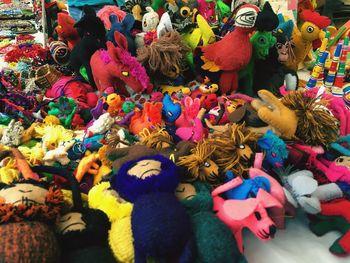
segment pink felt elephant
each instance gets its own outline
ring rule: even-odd
[[[151,93],[152,85],[144,67],[132,56],[128,52],[128,46],[126,38],[120,33],[116,31],[114,34],[117,47],[111,42],[107,42],[107,50],[101,49],[96,51],[92,56],[90,60],[90,63],[93,74],[94,80],[99,91],[103,91],[109,87],[113,87],[119,93],[126,96],[130,96],[130,95],[125,86],[126,83],[133,91],[138,93],[146,90]]]
[[[220,194],[238,186],[244,181],[239,177],[237,177],[232,180],[216,188],[212,193],[214,204],[214,211],[217,211],[217,215],[231,230],[236,239],[240,252],[243,253],[242,228],[249,228],[260,240],[269,240],[274,237],[276,231],[276,227],[274,223],[268,215],[266,208],[278,207],[281,208],[282,204],[272,195],[260,188],[258,191],[256,198],[250,198],[243,200],[224,200],[220,195]]]

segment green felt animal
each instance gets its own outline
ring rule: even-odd
[[[213,212],[213,202],[208,185],[202,182],[196,182],[192,184],[188,183],[180,183],[176,190],[176,194],[186,208],[187,211],[190,216],[196,243],[197,254],[196,263],[216,263],[220,262],[231,263],[242,263],[247,262],[244,256],[239,253],[235,239],[230,230]]]
[[[271,32],[262,32],[258,31],[249,39],[253,46],[253,53],[249,63],[246,67],[239,72],[239,87],[238,92],[240,92],[252,96],[254,95],[253,86],[254,73],[255,65],[255,59],[265,59],[269,53],[269,49],[275,45],[277,41],[275,37],[273,36]]]

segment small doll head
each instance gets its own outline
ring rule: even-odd
[[[120,196],[122,198],[130,202],[135,202],[139,196],[146,194],[162,192],[174,192],[178,183],[178,173],[177,175],[178,168],[171,160],[160,155],[156,155],[152,156],[147,156],[124,163],[121,167],[118,172],[111,180],[111,187],[116,190]]]
[[[63,195],[61,191],[53,186],[50,186],[46,183],[29,179],[8,185],[1,185],[0,194],[0,205],[1,209],[0,216],[0,222],[16,222],[26,220],[33,220],[38,221],[51,222],[58,217],[63,207]]]
[[[158,150],[175,146],[173,140],[173,139],[169,133],[163,128],[159,127],[158,127],[153,131],[151,132],[147,129],[143,129],[145,130],[139,134],[141,135],[140,144],[141,144],[151,148],[157,149]]]
[[[159,22],[159,15],[151,8],[153,7],[146,7],[147,13],[145,13],[142,19],[142,28],[143,32],[147,32],[151,31],[156,30],[157,26]]]

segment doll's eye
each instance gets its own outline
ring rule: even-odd
[[[210,168],[210,163],[209,162],[205,162],[204,165],[204,166],[208,168],[209,166]]]
[[[125,71],[122,71],[122,75],[126,77],[128,77],[129,76],[129,72]]]
[[[241,144],[238,146],[240,149],[245,149],[245,145]]]
[[[172,66],[171,69],[172,72],[176,72],[176,67]]]
[[[272,157],[276,157],[276,153],[274,152],[272,152],[271,155]]]
[[[277,49],[281,49],[283,45],[281,43],[277,43],[276,46]]]
[[[190,12],[190,8],[188,7],[182,7],[180,11],[180,14],[184,17],[185,17],[189,16]]]
[[[308,33],[312,33],[314,30],[314,28],[310,26],[308,26],[306,30],[307,30]]]
[[[260,221],[261,219],[261,214],[258,212],[254,212],[254,214],[257,220]]]

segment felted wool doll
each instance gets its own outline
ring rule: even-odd
[[[122,6],[122,10],[128,13],[132,14],[135,20],[135,29],[141,30],[142,28],[142,21],[143,15],[146,11],[146,7],[149,6],[150,6],[150,4],[148,0],[132,0],[124,2],[126,4]]]
[[[54,186],[50,186],[49,184],[31,179],[16,182],[9,185],[1,185],[0,194],[0,222],[0,231],[3,243],[0,249],[0,262],[60,262],[60,251],[58,243],[52,228],[52,224],[59,216],[64,205],[62,192]]]
[[[56,223],[56,230],[63,253],[63,261],[68,262],[95,262],[99,260],[114,263],[115,260],[108,246],[108,232],[110,225],[107,215],[100,210],[87,208],[83,208],[83,206],[78,183],[72,175],[66,173],[64,170],[51,167],[43,167],[42,171],[53,172],[65,177],[71,185],[73,203],[73,207],[70,211],[59,218]]]
[[[215,162],[213,154],[216,149],[217,148],[208,141],[200,141],[195,148],[191,150],[191,154],[179,158],[178,165],[186,167],[188,169],[190,178],[192,180],[198,180],[206,182],[214,186],[220,184],[222,180],[219,175],[219,168],[216,162]]]
[[[202,55],[201,56],[202,64],[198,70],[202,77],[206,77],[206,72],[217,72],[221,71],[218,83],[222,94],[228,94],[238,89],[238,71],[248,64],[252,54],[252,46],[249,40],[249,34],[257,29],[262,31],[264,30],[268,31],[274,29],[278,24],[278,18],[273,12],[270,4],[266,2],[262,11],[256,6],[248,4],[242,6],[237,12],[235,20],[235,30],[229,33],[222,39],[213,44],[201,48]],[[218,49],[222,52],[217,52]]]
[[[210,139],[211,143],[216,146],[214,153],[214,160],[218,165],[221,171],[225,171],[232,170],[234,174],[241,177],[244,176],[248,169],[253,163],[254,156],[253,153],[253,147],[257,138],[257,134],[248,130],[244,123],[242,124],[237,124],[229,125],[227,130],[223,132],[213,133]]]
[[[301,19],[304,21],[299,30],[298,27],[294,27],[292,38],[294,45],[293,51],[295,55],[295,61],[288,61],[287,66],[291,69],[298,70],[299,64],[303,62],[312,48],[312,44],[315,40],[324,38],[325,32],[321,30],[330,25],[331,22],[329,18],[325,16],[321,16],[320,14],[315,11],[308,10],[304,10],[300,15]]]
[[[187,1],[177,0],[176,2],[175,0],[176,10],[171,11],[169,10],[168,12],[171,18],[174,28],[180,33],[188,31],[195,27],[195,20],[196,16],[198,13],[198,1],[192,0]],[[167,7],[170,8],[170,6]]]
[[[77,43],[79,42],[80,38],[80,37],[77,30],[74,26],[76,22],[72,17],[67,14],[63,12],[59,12],[57,16],[58,18],[57,20],[58,24],[55,29],[60,40],[64,40],[67,41],[69,49],[72,50]]]
[[[75,46],[72,51],[70,58],[70,64],[74,70],[76,74],[81,75],[81,68],[84,67],[85,68],[89,83],[96,89],[96,84],[95,84],[90,64],[90,60],[91,56],[95,53],[95,51],[101,48],[105,48],[105,44],[106,40],[105,38],[106,32],[103,24],[101,20],[97,17],[95,12],[93,8],[86,6],[84,8],[85,15],[73,26],[77,29],[81,39]]]
[[[178,167],[169,159],[159,155],[147,156],[131,161],[124,163],[116,175],[111,180],[111,185],[123,199],[134,204],[131,219],[132,231],[134,239],[135,259],[135,263],[146,262],[146,257],[152,257],[159,260],[168,262],[172,259],[177,259],[181,262],[193,262],[192,246],[193,248],[191,223],[185,209],[177,199],[174,193],[178,183]]]
[[[181,84],[181,76],[184,72],[184,68],[183,65],[187,54],[190,50],[181,38],[180,34],[176,32],[170,32],[163,35],[149,45],[138,49],[137,52],[137,58],[140,62],[147,70],[151,74],[155,76],[155,80],[161,83],[163,83],[168,80],[169,80],[177,84],[171,86],[175,86]]]
[[[245,94],[252,96],[254,95],[253,88],[253,83],[255,67],[255,61],[258,59],[264,59],[268,56],[270,48],[275,46],[276,42],[276,38],[272,34],[271,32],[264,32],[256,31],[249,40],[252,44],[253,48],[252,56],[247,66],[239,72],[239,77],[240,83],[238,91],[240,91]]]
[[[113,22],[110,19],[111,16],[115,16],[115,18],[118,22],[122,21],[125,17],[126,16],[126,12],[125,12],[118,7],[117,6],[109,5],[105,5],[104,7],[97,12],[97,17],[99,17],[104,24],[106,30],[110,31],[112,27]]]
[[[114,46],[112,42],[108,41],[107,44],[107,49],[101,49],[96,51],[91,57],[90,62],[93,73],[93,77],[99,91],[103,92],[106,88],[113,87],[119,94],[130,97],[130,94],[124,85],[128,85],[134,92],[139,93],[143,91],[151,92],[153,85],[149,82],[149,78],[144,67],[128,52],[128,43],[125,37],[119,32],[115,30],[114,35],[117,46]]]
[[[137,48],[143,47],[145,44],[150,44],[148,40],[149,37],[153,35],[154,38],[156,38],[156,31],[159,21],[159,17],[158,13],[153,10],[152,7],[147,6],[149,7],[146,7],[146,13],[143,15],[142,20],[142,32],[135,35],[135,44]]]
[[[134,56],[135,56],[136,52],[135,44],[134,42],[134,38],[131,31],[133,27],[135,21],[133,16],[131,14],[127,14],[119,23],[117,16],[115,15],[111,15],[109,19],[110,19],[111,27],[107,34],[107,39],[108,41],[112,41],[116,46],[117,44],[114,36],[114,32],[119,32],[124,35],[127,41],[128,45],[127,45],[129,53]]]
[[[150,129],[156,125],[163,123],[162,122],[162,110],[163,106],[162,103],[158,102],[154,103],[146,102],[142,111],[143,112],[137,112],[132,116],[129,127],[129,130],[135,134],[135,135],[140,133],[145,128]]]
[[[321,203],[321,212],[316,218],[315,222],[311,222],[309,226],[312,232],[316,234],[317,236],[321,236],[329,232],[334,230],[338,231],[343,235],[333,243],[329,249],[332,253],[338,256],[344,256],[350,254],[350,216],[349,212],[350,204],[349,200],[345,199],[341,199],[326,203]]]
[[[133,207],[131,203],[127,202],[118,196],[118,193],[112,189],[109,182],[102,182],[91,189],[88,194],[88,200],[90,208],[102,210],[109,218],[111,225],[108,235],[109,245],[114,255],[118,262],[130,263],[134,262],[134,254],[133,239],[131,227],[131,215]]]
[[[185,207],[190,217],[193,229],[196,245],[197,254],[195,262],[207,263],[212,262],[233,262],[247,262],[244,257],[238,250],[236,242],[229,228],[212,212],[213,208],[213,200],[210,194],[210,187],[204,183],[200,182],[194,182],[193,184],[187,183],[180,183],[176,189],[175,193],[178,198]]]

